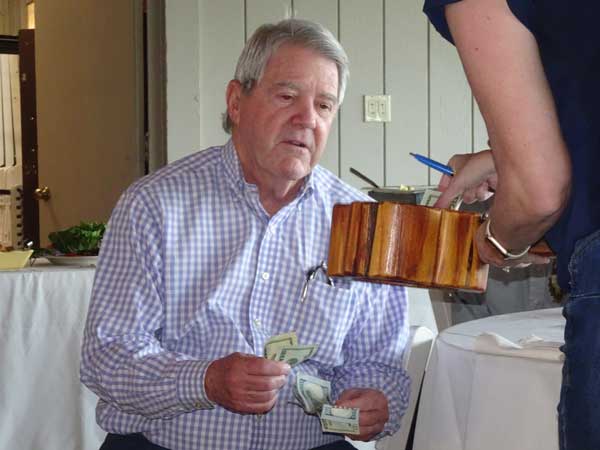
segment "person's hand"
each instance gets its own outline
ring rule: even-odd
[[[352,440],[367,441],[371,439],[383,430],[385,423],[389,420],[388,401],[384,394],[378,390],[363,388],[353,388],[343,391],[336,403],[336,406],[360,409],[359,419],[360,435],[348,435]]]
[[[438,188],[442,193],[433,207],[442,208],[447,208],[455,197],[462,194],[462,199],[465,203],[469,204],[478,200],[483,201],[493,195],[492,191],[496,188],[497,178],[494,161],[492,157],[491,150],[484,150],[479,152],[471,154],[459,154],[455,155],[449,160],[448,164],[454,171],[454,176],[443,175],[438,186]]]
[[[543,256],[528,252],[521,258],[509,260],[505,260],[503,256],[488,240],[485,236],[485,222],[478,229],[475,235],[475,240],[479,254],[479,258],[482,262],[490,264],[507,270],[511,268],[521,268],[526,267],[532,264],[547,264],[552,260],[547,256]]]
[[[221,359],[216,360],[209,365],[205,375],[205,392],[211,401],[233,412],[245,414],[258,414],[265,413],[272,409],[275,404],[279,390],[286,382],[287,377],[291,370],[288,364],[270,360],[253,355],[238,353],[234,353]]]

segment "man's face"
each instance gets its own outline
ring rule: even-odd
[[[295,182],[305,177],[318,162],[324,149],[333,119],[337,111],[338,73],[334,62],[311,50],[297,46],[283,45],[270,58],[260,81],[247,93],[242,93],[240,84],[236,81],[230,82],[227,91],[228,112],[233,123],[233,140],[238,151],[246,179],[250,182]]]

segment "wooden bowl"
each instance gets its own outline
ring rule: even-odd
[[[480,261],[474,239],[475,233],[481,222],[479,213],[441,209],[425,206],[387,202],[355,202],[348,205],[334,205],[328,263],[328,275],[333,276],[350,276],[368,281],[398,284],[427,288],[448,288],[479,292],[484,292],[487,284],[488,266]]]

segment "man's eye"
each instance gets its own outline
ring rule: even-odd
[[[294,97],[290,94],[280,94],[279,97],[283,100],[290,100]]]
[[[333,109],[332,105],[326,103],[322,103],[318,105],[321,110],[328,111],[332,111]]]

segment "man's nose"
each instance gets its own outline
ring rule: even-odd
[[[317,112],[315,108],[314,102],[307,100],[303,100],[298,102],[296,111],[293,117],[293,124],[306,128],[314,129],[316,126],[318,116]]]

